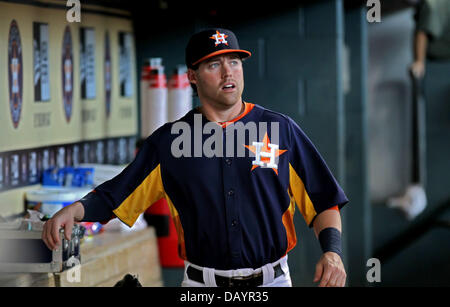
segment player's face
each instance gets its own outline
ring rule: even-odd
[[[196,84],[199,97],[202,103],[208,103],[219,108],[232,106],[242,101],[242,95],[244,84],[242,62],[240,58],[237,54],[231,53],[217,56],[200,63],[199,67],[196,71],[192,71],[190,78],[192,83]]]

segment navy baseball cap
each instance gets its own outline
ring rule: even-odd
[[[214,56],[227,53],[238,53],[241,58],[246,58],[251,56],[251,52],[246,50],[240,49],[237,38],[233,32],[229,30],[220,28],[209,28],[196,33],[191,37],[187,45],[185,54],[186,58],[186,64],[188,68],[193,68],[198,64],[203,61]]]

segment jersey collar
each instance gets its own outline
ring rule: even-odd
[[[251,103],[245,102],[244,103],[244,110],[241,114],[234,118],[228,121],[224,122],[215,122],[223,128],[225,128],[229,125],[240,120],[241,120],[249,114],[253,109],[255,105]],[[198,108],[194,108],[194,113],[201,113]],[[207,121],[210,121],[204,116],[203,114],[203,118]]]

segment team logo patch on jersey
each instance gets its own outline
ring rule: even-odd
[[[218,31],[215,32],[217,33],[210,37],[210,39],[214,39],[215,41],[215,46],[219,45],[220,44],[224,44],[228,46],[228,41],[227,43],[226,38],[229,36],[223,33],[221,33]]]
[[[288,150],[280,150],[279,145],[271,143],[266,131],[262,142],[253,142],[252,145],[243,145],[248,149],[255,154],[255,159],[252,163],[252,167],[251,171],[258,167],[268,168],[272,168],[278,176],[278,165],[275,161],[275,159],[286,152]]]

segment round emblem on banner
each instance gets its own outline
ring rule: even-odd
[[[9,92],[9,100],[11,116],[14,128],[17,128],[19,124],[22,107],[23,80],[22,55],[22,49],[19,29],[16,21],[14,20],[10,23],[10,28],[8,42],[8,70]]]
[[[106,113],[106,117],[109,118],[111,109],[111,101],[112,73],[111,60],[110,47],[110,43],[109,34],[107,31],[105,34],[105,56],[104,69],[104,73],[105,99]]]
[[[67,25],[64,32],[63,40],[62,53],[62,80],[63,100],[63,104],[66,121],[70,122],[72,112],[73,90],[73,64],[72,43],[72,39],[70,29]]]

